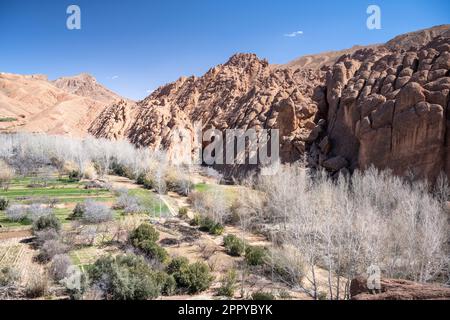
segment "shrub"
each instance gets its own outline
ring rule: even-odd
[[[215,235],[220,235],[223,233],[224,229],[223,225],[219,223],[217,223],[212,219],[208,217],[200,217],[199,222],[199,229],[202,231],[208,232]]]
[[[199,214],[195,214],[193,219],[191,220],[190,224],[193,226],[199,226],[201,222],[201,216]]]
[[[109,221],[113,219],[113,214],[110,208],[104,204],[92,201],[86,201],[85,203],[84,212],[82,217],[83,221],[87,222],[88,223],[99,223]]]
[[[44,242],[37,257],[38,261],[43,262],[47,262],[51,260],[54,256],[61,254],[67,253],[69,249],[69,247],[65,244],[58,240],[49,240],[45,242]]]
[[[173,258],[167,267],[167,272],[170,274],[174,274],[180,272],[181,269],[187,267],[189,264],[189,260],[185,257],[180,256],[178,257]]]
[[[266,255],[266,249],[263,247],[253,246],[249,246],[246,248],[245,255],[245,260],[248,265],[254,266],[258,266],[264,264]]]
[[[197,263],[190,264],[186,266],[181,267],[179,271],[174,274],[175,279],[179,287],[187,290],[189,294],[194,294],[205,290],[209,288],[213,279],[209,269],[208,265],[202,262],[195,262]]]
[[[0,287],[5,286],[11,286],[15,284],[20,278],[20,275],[18,271],[9,266],[0,269]]]
[[[221,285],[218,289],[218,295],[223,296],[230,297],[230,298],[234,296],[235,288],[236,290],[236,285],[237,275],[235,270],[231,268],[227,273],[221,280]]]
[[[88,164],[84,170],[83,174],[84,178],[91,180],[97,178],[97,172],[94,166],[95,165],[89,164],[89,166]]]
[[[136,183],[140,185],[147,189],[152,189],[155,187],[155,183],[151,174],[152,173],[142,173],[138,175]]]
[[[166,181],[167,189],[176,193],[182,196],[188,196],[195,186],[193,182],[186,178],[181,176],[172,176],[170,175],[166,177]]]
[[[145,179],[146,173],[141,173],[137,176],[136,181],[136,183],[139,185],[144,185],[145,181]]]
[[[40,204],[33,204],[27,208],[27,218],[32,221],[34,222],[41,218],[52,214],[52,209],[51,209]]]
[[[86,208],[86,207],[85,203],[77,203],[72,213],[69,218],[73,220],[82,218],[85,212]]]
[[[111,171],[116,175],[129,178],[130,179],[135,179],[135,175],[131,169],[125,165],[117,162],[118,161],[113,161],[111,165]]]
[[[107,256],[99,258],[92,266],[89,273],[93,285],[97,286],[103,291],[105,299],[118,300],[143,300],[155,298],[159,297],[161,284],[158,281],[158,276],[142,258],[132,254],[120,255],[115,257]]]
[[[157,260],[157,261],[161,262],[165,262],[168,258],[168,254],[166,250],[156,243],[149,240],[145,240],[141,242],[140,242],[137,248],[141,250],[143,254],[145,254],[148,258]]]
[[[178,213],[178,214],[180,218],[184,219],[188,217],[188,208],[186,207],[180,207]]]
[[[21,205],[12,205],[7,208],[6,213],[7,218],[12,221],[15,222],[23,221],[27,216],[27,210],[25,206]]]
[[[47,241],[50,240],[57,240],[59,237],[59,233],[54,229],[45,229],[43,230],[34,232],[35,237],[34,241],[37,246],[40,247]]]
[[[230,255],[233,256],[240,256],[244,253],[245,243],[235,235],[228,235],[223,238],[224,243],[224,246],[227,250]]]
[[[53,257],[51,264],[49,268],[50,275],[57,281],[64,279],[67,275],[68,268],[72,265],[69,256],[66,254],[58,254]]]
[[[127,190],[126,192],[121,192],[115,205],[114,204],[114,208],[119,209],[123,209],[125,214],[131,214],[140,213],[144,211],[144,209],[140,204],[140,202],[138,198],[134,196],[129,195]]]
[[[27,209],[27,216],[31,221],[35,221],[40,218],[40,217],[49,215],[53,212],[50,208],[46,206],[41,203],[32,203]],[[39,200],[46,201],[45,197],[42,199]]]
[[[48,215],[41,216],[36,220],[34,221],[32,229],[34,233],[45,230],[49,229],[53,229],[57,232],[61,230],[61,224],[59,220],[55,215],[52,214]]]
[[[155,243],[159,238],[159,233],[153,226],[148,223],[143,223],[133,231],[131,233],[129,237],[130,242],[135,246],[139,246],[139,242],[140,243],[144,241],[149,241]]]
[[[9,200],[8,199],[4,197],[0,197],[0,210],[5,210],[7,209],[9,204]]]
[[[252,294],[252,300],[276,300],[275,296],[272,293],[268,292],[261,291],[257,291]]]
[[[223,234],[224,230],[224,226],[223,225],[219,223],[215,223],[212,227],[209,232],[214,235],[219,235]]]
[[[82,299],[84,294],[87,290],[89,287],[89,283],[87,275],[84,272],[78,271],[79,272],[77,276],[78,277],[77,281],[79,281],[75,287],[70,278],[65,278],[59,281],[65,285],[67,294],[68,294],[71,300],[80,300]]]
[[[161,292],[162,295],[167,296],[173,295],[176,289],[176,283],[175,278],[171,275],[166,273],[166,272],[161,271],[156,273],[157,284],[158,283],[159,283]]]
[[[48,290],[48,280],[47,275],[43,274],[39,274],[39,272],[30,272],[30,277],[25,288],[25,293],[26,297],[31,298],[36,298],[41,297],[47,294]]]
[[[267,265],[271,267],[268,271],[272,273],[271,274],[276,276],[282,282],[294,288],[301,284],[304,277],[306,268],[304,258],[300,254],[296,248],[292,247],[285,247],[274,247],[270,248],[270,254],[267,255]]]
[[[14,170],[7,163],[0,159],[0,187],[2,187],[6,192],[8,189],[12,179],[14,178]]]
[[[81,180],[82,175],[81,174],[80,172],[76,170],[72,170],[71,172],[70,170],[68,177],[69,175],[69,181],[75,182]]]

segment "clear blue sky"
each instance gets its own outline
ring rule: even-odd
[[[450,0],[351,0],[345,1],[319,0],[270,0],[171,0],[130,0],[126,1],[112,0],[54,0],[0,0],[0,71],[25,74],[38,73],[47,74],[51,79],[83,72],[92,73],[99,82],[126,97],[138,99],[148,95],[147,91],[174,80],[183,75],[201,75],[214,65],[225,62],[235,52],[252,52],[272,63],[285,63],[301,55],[351,47],[356,44],[367,44],[384,42],[399,34],[450,22]],[[382,13],[382,30],[368,30],[366,26],[366,10],[369,4],[380,5]],[[82,29],[69,31],[66,27],[66,7],[71,4],[80,5]],[[304,31],[294,37],[284,36],[295,31]]]

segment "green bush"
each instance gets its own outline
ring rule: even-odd
[[[160,285],[161,294],[165,296],[169,296],[174,294],[176,289],[176,281],[173,275],[169,274],[165,272],[161,271],[156,274],[157,281]]]
[[[161,283],[158,283],[160,276],[150,268],[143,258],[132,254],[120,255],[115,257],[107,256],[99,258],[92,266],[89,270],[89,275],[93,285],[101,287],[104,291],[104,298],[111,300],[143,300],[157,298],[161,292]]]
[[[209,267],[205,263],[201,262],[197,262],[192,264],[186,265],[182,265],[179,271],[173,274],[178,286],[183,289],[187,290],[188,293],[193,294],[203,291],[209,288],[213,279],[213,277],[210,273]]]
[[[117,162],[118,161],[113,161],[111,164],[110,168],[113,174],[117,175],[118,176],[126,177],[130,179],[135,179],[136,177],[132,170],[126,166]]]
[[[188,217],[188,208],[186,207],[180,207],[178,213],[178,214],[180,218],[184,219]]]
[[[77,219],[81,219],[85,213],[86,207],[85,203],[77,203],[72,213],[69,217],[69,219],[73,220]]]
[[[220,235],[222,234],[224,230],[224,226],[222,224],[218,223],[217,223],[212,219],[208,217],[202,217],[198,215],[197,214],[191,222],[191,225],[198,225],[200,230],[206,232],[208,232],[215,235]]]
[[[9,204],[9,200],[8,199],[4,197],[0,197],[0,210],[6,210]]]
[[[218,289],[218,295],[223,296],[230,297],[230,298],[234,296],[235,288],[236,290],[236,285],[237,275],[235,270],[231,268],[227,273],[221,280],[221,285]]]
[[[133,231],[131,233],[129,237],[129,239],[133,246],[138,247],[141,242],[145,241],[149,241],[155,243],[159,238],[159,233],[153,226],[148,223],[143,223]]]
[[[146,174],[145,173],[141,173],[137,176],[136,181],[136,183],[139,185],[144,185],[145,181]]]
[[[199,226],[201,222],[201,218],[199,214],[195,214],[193,219],[191,220],[190,224],[193,226]]]
[[[54,229],[57,232],[61,230],[61,224],[59,220],[54,214],[49,214],[51,215],[47,215],[39,217],[33,224],[32,229],[34,233],[41,231],[50,229]]]
[[[149,240],[145,240],[141,242],[136,247],[140,249],[148,258],[157,260],[157,261],[161,262],[165,262],[168,258],[168,254],[166,250],[156,243]]]
[[[248,265],[253,266],[258,266],[264,264],[266,255],[266,250],[264,247],[250,246],[246,248],[245,255],[245,260]]]
[[[215,235],[219,235],[223,234],[224,230],[224,226],[223,225],[219,223],[215,223],[209,231],[211,234]]]
[[[189,264],[189,260],[185,257],[179,256],[181,257],[177,257],[173,258],[167,267],[167,272],[170,274],[174,274],[180,272],[181,269],[187,267]]]
[[[78,181],[80,180],[82,176],[80,172],[76,170],[73,170],[69,172],[69,181],[76,182],[74,181]]]
[[[144,188],[149,189],[153,189],[155,184],[151,177],[149,173],[140,173],[136,179],[136,183],[143,186]]]
[[[156,243],[159,238],[159,233],[154,227],[147,223],[143,223],[130,234],[129,239],[131,243],[134,247],[139,249],[148,257],[156,260],[160,262],[164,262],[168,259],[168,254],[166,250]]]
[[[257,291],[252,294],[252,300],[276,300],[275,296],[272,293],[268,292],[261,291]]]
[[[228,235],[223,238],[224,243],[224,246],[227,250],[230,255],[233,256],[239,256],[243,255],[244,251],[245,245],[244,241],[243,241],[234,235]]]

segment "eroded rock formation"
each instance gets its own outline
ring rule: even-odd
[[[352,54],[342,56],[327,74],[326,81],[317,100],[322,112],[323,125],[317,138],[311,147],[309,162],[314,166],[322,166],[333,172],[345,168],[352,170],[358,168],[364,169],[372,165],[381,168],[391,168],[395,174],[402,175],[410,171],[417,177],[426,177],[433,181],[442,170],[450,176],[450,158],[448,137],[450,125],[448,118],[450,83],[450,33],[447,25],[447,29],[440,27],[441,34],[431,39],[434,33],[427,31],[420,38],[420,34],[398,37],[398,43],[393,40],[385,46],[359,50]],[[411,39],[417,39],[416,47],[411,47]],[[411,48],[405,51],[404,46]]]
[[[315,87],[324,81],[324,71],[282,68],[272,68],[267,61],[258,59],[255,54],[236,54],[224,64],[214,67],[201,77],[181,78],[173,83],[160,87],[147,98],[137,103],[128,103],[123,101],[106,109],[90,128],[90,132],[98,137],[113,138],[125,138],[139,146],[162,147],[175,157],[180,154],[172,150],[179,145],[189,147],[188,143],[181,141],[176,129],[190,131],[194,137],[194,124],[201,121],[203,130],[213,127],[221,131],[231,128],[244,129],[253,128],[257,131],[264,129],[279,129],[281,141],[281,157],[283,161],[295,161],[304,153],[311,129],[315,126],[314,122],[317,106],[312,98]],[[181,152],[189,153],[193,150],[182,150]]]

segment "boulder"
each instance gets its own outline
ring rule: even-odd
[[[336,156],[323,161],[322,166],[327,169],[333,172],[337,171],[347,166],[348,165],[348,161],[344,158],[340,156]]]

